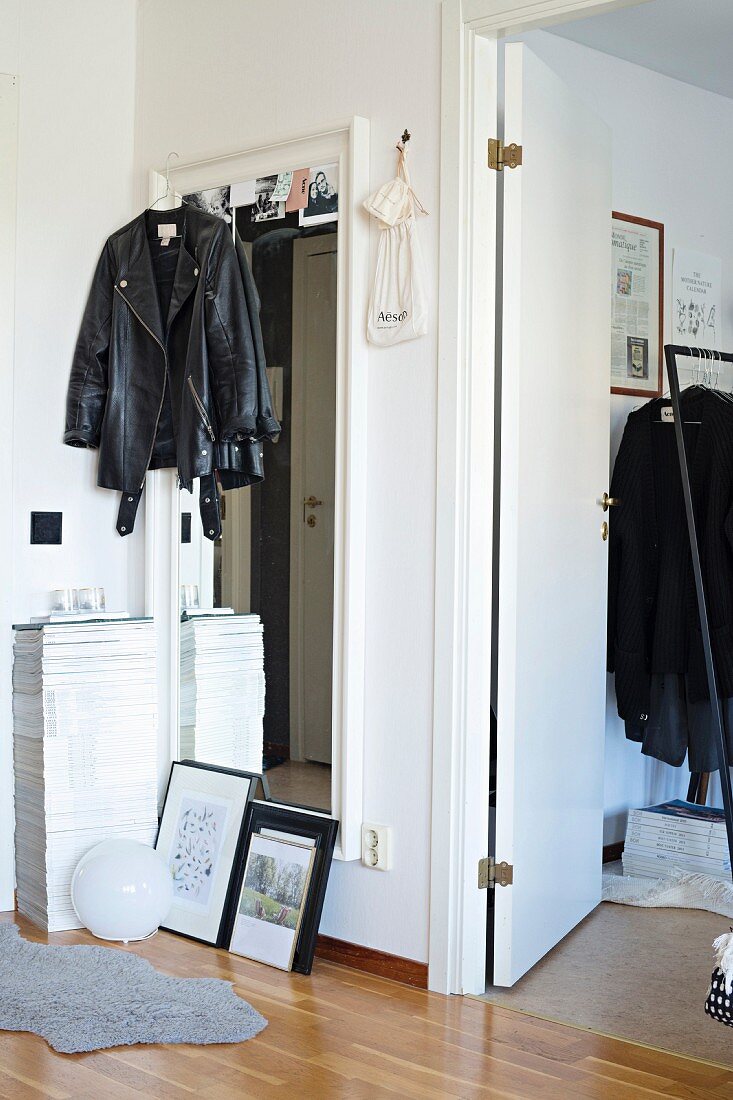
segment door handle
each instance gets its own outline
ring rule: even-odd
[[[303,522],[306,522],[306,508],[310,508],[312,509],[323,505],[323,501],[318,499],[313,494],[303,500]],[[315,517],[311,516],[308,520],[309,526],[315,526]],[[313,523],[309,521],[313,519]]]
[[[604,512],[606,512],[609,507],[618,506],[621,502],[619,498],[611,498],[608,493],[604,492],[599,502]]]

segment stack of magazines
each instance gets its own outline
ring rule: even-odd
[[[70,885],[73,872],[81,856],[105,838],[125,838],[153,844],[157,833],[157,698],[155,634],[152,620],[127,620],[119,622],[54,624],[16,628],[13,673],[14,753],[16,827],[15,844],[18,909],[46,931],[57,931],[81,926],[71,904]]]
[[[622,860],[624,873],[646,877],[668,877],[679,872],[700,873],[731,880],[731,864],[723,810],[676,800],[658,805],[630,811]]]
[[[259,615],[237,615],[185,618],[181,624],[180,647],[181,675],[180,686],[181,756],[196,761],[248,771],[260,772],[262,768],[265,691],[263,629]]]

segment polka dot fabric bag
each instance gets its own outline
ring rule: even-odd
[[[717,938],[713,944],[715,955],[716,967],[712,975],[711,983],[705,1004],[705,1012],[714,1019],[729,1026],[733,1026],[733,929],[731,933],[725,934]]]

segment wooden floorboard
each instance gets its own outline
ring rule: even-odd
[[[295,1100],[349,1098],[368,1100],[503,1097],[509,1100],[650,1100],[668,1096],[684,1100],[733,1100],[733,1070],[678,1057],[522,1014],[469,998],[443,997],[317,959],[311,976],[288,974],[162,932],[151,941],[125,948],[146,958],[160,970],[178,976],[225,978],[270,1021],[268,1028],[249,1043],[220,1046],[137,1046],[73,1056],[55,1054],[37,1035],[0,1032],[0,1097],[15,1100],[188,1100],[196,1096],[208,1100]],[[1,920],[16,920],[27,939],[62,944],[98,942],[84,932],[60,933],[47,937],[22,918],[3,913]]]

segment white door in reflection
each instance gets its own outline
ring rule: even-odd
[[[294,241],[293,254],[291,552],[290,627],[290,671],[291,757],[330,764],[332,755],[332,708],[335,452],[337,268],[337,243],[335,235],[302,238]]]

